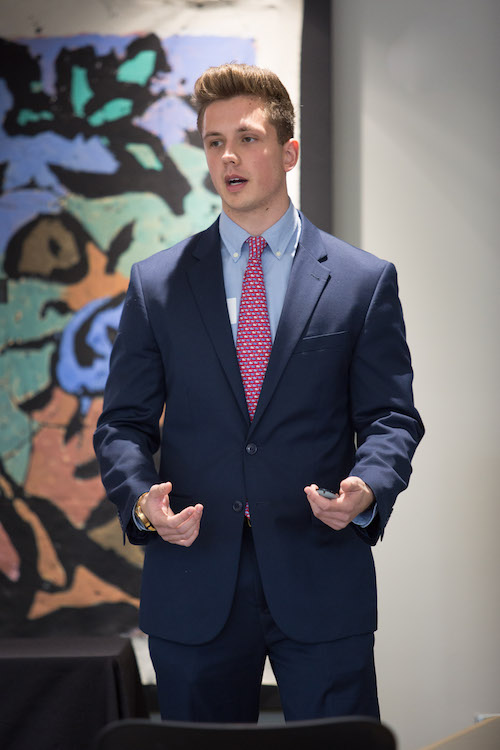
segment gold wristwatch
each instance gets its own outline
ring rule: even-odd
[[[157,530],[147,517],[143,511],[140,504],[142,499],[149,493],[146,492],[141,494],[136,503],[134,509],[134,513],[137,518],[144,526],[147,530],[153,532]]]

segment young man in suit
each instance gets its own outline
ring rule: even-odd
[[[149,635],[163,717],[200,721],[254,721],[258,718],[260,685],[265,657],[269,655],[277,680],[286,719],[359,714],[379,716],[372,644],[376,625],[376,588],[371,546],[381,537],[398,494],[408,485],[412,455],[424,431],[412,397],[412,372],[394,266],[318,230],[291,205],[285,176],[297,163],[299,146],[293,135],[294,112],[287,92],[275,74],[252,66],[229,64],[207,70],[196,82],[194,100],[211,179],[222,201],[222,214],[212,227],[134,266],[112,357],[103,410],[94,438],[103,481],[131,543],[146,545],[141,602],[141,626]],[[268,353],[249,356],[251,368],[258,358],[262,372],[257,383],[248,384],[242,330],[247,330],[252,295],[264,294],[264,311],[252,314],[266,329]],[[245,272],[253,242],[262,253],[258,290],[249,291]],[[322,497],[318,487],[332,488],[338,497]],[[152,457],[161,448],[158,470]],[[158,423],[165,407],[162,434]]]

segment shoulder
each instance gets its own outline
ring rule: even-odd
[[[301,213],[302,228],[301,243],[316,255],[317,259],[332,271],[354,274],[372,274],[379,275],[384,272],[391,272],[394,268],[393,264],[372,253],[355,246],[341,239],[318,228]]]

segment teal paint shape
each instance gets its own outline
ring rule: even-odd
[[[6,389],[15,405],[32,398],[52,384],[51,365],[51,360],[56,348],[55,343],[51,342],[39,349],[31,349],[27,350],[17,349],[11,349],[3,352],[2,356],[7,377]]]
[[[170,156],[181,173],[186,177],[193,187],[201,187],[205,181],[208,171],[204,150],[186,143],[178,143],[170,147],[169,152]],[[214,193],[215,200],[218,197]]]
[[[116,269],[128,277],[132,263],[149,256],[209,226],[220,213],[221,205],[219,197],[204,186],[207,170],[203,149],[185,143],[176,145],[169,150],[169,155],[191,185],[191,190],[184,199],[184,213],[179,216],[174,214],[164,200],[152,193],[140,192],[131,192],[99,199],[88,199],[74,194],[68,197],[65,207],[82,225],[104,251],[108,249],[112,240],[123,227],[130,223],[134,225],[132,241],[126,253],[120,256]]]
[[[63,297],[64,286],[35,279],[21,279],[17,281],[8,280],[8,305],[0,305],[0,351],[4,356],[4,350],[14,343],[19,346],[25,341],[32,342],[37,339],[59,333],[65,326],[72,316],[71,312],[63,313],[48,304]]]
[[[93,98],[93,92],[89,84],[87,72],[85,68],[76,65],[72,67],[71,76],[71,101],[74,113],[78,117],[83,118],[85,115],[85,106],[89,100]]]
[[[184,216],[176,216],[162,198],[155,194],[147,192],[129,192],[116,196],[97,199],[88,199],[75,195],[68,198],[67,210],[74,215],[86,230],[93,236],[100,247],[107,251],[113,239],[124,226],[133,222],[133,238],[127,252],[121,255],[116,269],[128,277],[133,262],[144,258],[183,238],[187,234],[186,229],[187,224]]]
[[[18,485],[23,485],[26,479],[30,461],[31,453],[31,437],[18,449],[13,449],[4,459],[4,465],[7,473]]]
[[[22,485],[27,473],[29,462],[33,429],[32,422],[27,414],[18,409],[10,399],[6,389],[0,387],[0,454],[5,468],[8,473],[18,484]]]
[[[133,101],[125,98],[117,98],[108,102],[101,108],[88,117],[88,122],[94,127],[98,127],[107,122],[115,121],[128,116],[132,113],[133,105]]]
[[[43,110],[39,112],[34,111],[29,109],[20,109],[17,119],[19,125],[22,127],[29,123],[33,122],[37,122],[43,120],[53,120],[54,116],[51,112]]]
[[[163,165],[150,146],[146,144],[132,143],[126,145],[126,150],[133,155],[140,164],[146,169],[152,169],[158,171],[162,171]]]
[[[153,74],[155,69],[156,61],[156,52],[152,50],[143,50],[136,55],[131,59],[127,60],[118,68],[116,77],[119,82],[134,83],[144,86]]]

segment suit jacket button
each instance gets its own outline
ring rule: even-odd
[[[253,443],[249,443],[248,445],[247,443],[246,450],[247,454],[252,455],[254,455],[257,451],[258,450],[256,445]]]
[[[243,508],[243,503],[240,501],[234,501],[232,507],[235,512],[241,512]]]

